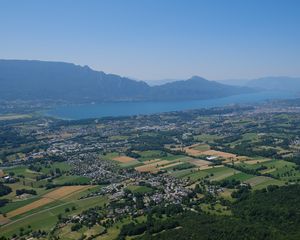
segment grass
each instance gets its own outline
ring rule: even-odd
[[[143,186],[131,185],[126,188],[128,189],[134,193],[142,193],[140,194],[149,193],[153,191],[153,189],[152,188],[145,186]]]
[[[113,153],[106,153],[105,155],[101,155],[101,158],[105,160],[112,160],[114,158],[119,156],[119,153],[115,152],[111,152]]]
[[[194,136],[194,139],[197,141],[210,143],[214,141],[215,140],[220,138],[220,136],[216,135],[204,134],[200,134],[202,135],[198,135]]]
[[[0,212],[2,213],[6,213],[21,207],[26,205],[30,203],[39,199],[41,198],[39,197],[32,197],[32,198],[24,200],[14,201],[16,202],[11,202],[7,204],[3,207],[0,208]]]
[[[54,201],[41,206],[36,208],[34,208],[23,213],[15,216],[11,219],[14,219],[15,220],[31,214],[39,212],[43,210],[51,208],[61,204],[66,204],[64,203],[72,202],[75,200],[79,200],[80,197],[87,195],[87,193],[88,193],[97,189],[99,189],[100,186],[86,186],[86,187],[80,190],[74,192],[69,195],[67,195],[58,200],[54,200]],[[39,199],[40,199],[40,195],[33,200],[35,201]],[[34,201],[31,201],[26,204],[21,204],[24,206]],[[55,190],[51,189],[47,191],[50,192]],[[18,207],[14,208],[17,209]]]
[[[56,184],[60,184],[62,185],[67,183],[74,184],[79,184],[77,185],[84,184],[88,184],[91,180],[91,179],[87,177],[72,175],[68,175],[70,176],[63,175],[53,180],[53,183]]]
[[[126,163],[121,163],[119,164],[121,168],[132,168],[143,165],[143,163],[142,163],[137,160],[133,160],[133,161]]]
[[[261,176],[256,176],[252,178],[245,181],[247,183],[251,185],[254,190],[266,188],[269,185],[276,185],[280,186],[284,185],[284,182],[279,180],[274,179],[269,177]]]
[[[195,167],[195,165],[188,162],[181,162],[175,165],[171,166],[168,167],[168,165],[162,169],[166,170],[175,170],[175,171],[179,170],[190,169]]]
[[[103,226],[97,225],[94,226],[90,228],[84,226],[77,231],[71,231],[71,227],[75,224],[67,224],[67,225],[62,228],[61,228],[55,232],[55,235],[57,235],[66,240],[69,240],[78,239],[84,235],[88,237],[97,235],[103,233],[105,229]]]
[[[19,175],[23,175],[26,178],[31,180],[35,180],[35,177],[41,174],[42,173],[40,173],[33,171],[29,170],[26,166],[20,166],[16,167],[10,168],[5,169],[5,172],[8,173],[12,172],[16,175],[15,176]]]
[[[210,146],[206,144],[203,144],[199,145],[195,147],[193,147],[193,149],[201,151],[205,151],[210,150]]]
[[[47,174],[52,170],[56,170],[54,169],[58,168],[62,171],[67,171],[71,170],[72,167],[66,162],[56,162],[52,164],[50,168],[47,168],[43,167],[41,171],[42,172],[46,174]]]
[[[213,181],[219,181],[231,176],[237,173],[239,173],[240,172],[236,170],[231,168],[225,167],[214,167],[214,168],[203,170],[204,171],[211,176],[208,178]]]
[[[270,185],[284,186],[282,185],[286,184],[282,181],[270,178],[269,179],[261,183],[254,186],[253,188],[254,190],[259,189],[263,189]]]
[[[120,141],[125,140],[129,138],[129,136],[115,135],[117,136],[111,136],[110,135],[109,140],[114,141]]]
[[[133,221],[129,218],[125,218],[120,221],[116,222],[113,226],[107,229],[107,233],[96,238],[96,240],[106,240],[117,239],[118,236],[122,225],[128,224]],[[138,222],[142,222],[146,221],[146,216],[140,216],[136,218],[135,218]]]
[[[169,156],[174,156],[172,155],[159,150],[149,150],[145,151],[139,151],[138,154],[142,156],[137,160],[144,161],[150,160],[158,158],[162,159]]]
[[[185,155],[176,155],[168,154],[168,156],[160,158],[163,160],[167,160],[172,161],[177,160],[181,159],[180,160],[186,157]]]
[[[290,162],[282,160],[270,160],[270,161],[253,164],[242,163],[236,164],[246,169],[257,169],[263,166],[268,168],[266,169],[258,171],[263,174],[270,174],[270,175],[280,179],[288,181],[291,180],[295,180],[300,179],[300,171],[299,171],[295,169],[296,165],[295,163]]]
[[[31,190],[32,189],[36,191],[37,193],[37,195],[43,194],[48,191],[42,188],[35,188],[34,183],[36,183],[30,180],[25,179],[21,179],[20,182],[18,182],[11,184],[7,184],[12,190],[13,191],[9,194],[1,197],[0,198],[1,199],[5,198],[14,201],[14,200],[18,200],[20,199],[16,198],[16,190],[19,189],[27,189]],[[32,188],[31,183],[33,183],[33,187]]]
[[[174,171],[169,173],[170,175],[174,177],[181,178],[185,177],[195,172],[195,171],[199,171],[196,169],[186,169],[184,170]]]
[[[102,205],[108,201],[105,197],[93,197],[95,198],[90,198],[79,200],[74,200],[71,202],[63,202],[57,203],[49,208],[45,209],[41,209],[37,212],[32,215],[21,218],[18,220],[14,221],[10,224],[5,225],[0,228],[1,234],[8,237],[17,232],[22,227],[26,228],[29,224],[33,230],[39,230],[37,229],[49,231],[56,223],[58,219],[58,214],[66,215],[65,210],[67,208],[72,209],[73,206],[77,209],[71,212],[67,215],[72,215],[77,214],[84,210],[98,205]]]
[[[200,206],[203,212],[204,211],[206,213],[216,215],[227,216],[232,215],[231,211],[225,206],[222,206],[222,205],[218,203],[214,205],[206,204],[201,204]]]
[[[195,182],[206,177],[207,176],[209,176],[209,174],[203,170],[201,171],[196,171],[191,173],[184,176],[182,177],[190,179],[190,181]]]
[[[0,121],[14,120],[18,119],[31,118],[32,116],[28,114],[8,114],[4,115],[0,115]]]
[[[238,172],[240,173],[237,173],[233,175],[226,178],[224,179],[227,180],[234,180],[232,179],[238,180],[242,182],[243,182],[254,177],[254,175],[247,174],[242,172]]]

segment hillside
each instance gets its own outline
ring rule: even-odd
[[[203,78],[195,76],[185,81],[184,80],[167,83],[163,85],[157,86],[152,87],[151,92],[151,97],[155,99],[166,100],[175,100],[196,99],[206,99],[224,97],[238,94],[247,93],[252,91],[250,88],[234,86],[230,86],[213,81],[209,81]]]
[[[256,88],[270,90],[290,91],[295,92],[300,92],[300,78],[284,77],[264,77],[266,78],[261,78],[248,81],[245,85],[249,87]]]
[[[9,100],[13,100],[17,99],[26,100],[58,99],[75,102],[98,101],[127,101],[150,100],[175,100],[206,99],[222,97],[253,91],[250,88],[231,86],[211,81],[198,77],[194,77],[188,80],[184,80],[151,87],[146,83],[142,81],[138,81],[112,74],[107,74],[101,71],[95,71],[87,66],[84,67],[69,63],[21,60],[0,60],[0,99]]]
[[[266,77],[254,79],[234,79],[220,80],[217,82],[224,84],[234,86],[248,87],[251,88],[258,90],[277,91],[282,91],[296,93],[300,93],[300,77],[290,77],[280,76],[278,77]]]

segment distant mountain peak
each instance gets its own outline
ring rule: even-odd
[[[205,80],[206,81],[210,81],[202,77],[195,75],[188,79],[189,80],[194,80],[201,81]]]

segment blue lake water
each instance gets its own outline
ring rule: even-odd
[[[175,101],[169,102],[109,102],[93,104],[67,105],[59,106],[46,112],[46,115],[66,119],[81,119],[114,116],[129,116],[143,114],[149,114],[166,112],[184,110],[215,107],[220,107],[233,104],[247,104],[263,102],[263,101],[275,99],[286,99],[295,97],[292,93],[284,92],[273,92],[269,91],[267,92],[262,92],[238,95],[222,98],[206,100]]]

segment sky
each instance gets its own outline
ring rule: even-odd
[[[0,0],[0,59],[32,59],[70,62],[81,65],[87,65],[94,69],[142,80],[175,79],[185,79],[195,75],[201,76],[211,80],[256,78],[266,76],[300,76],[300,1],[296,0],[75,0]]]

